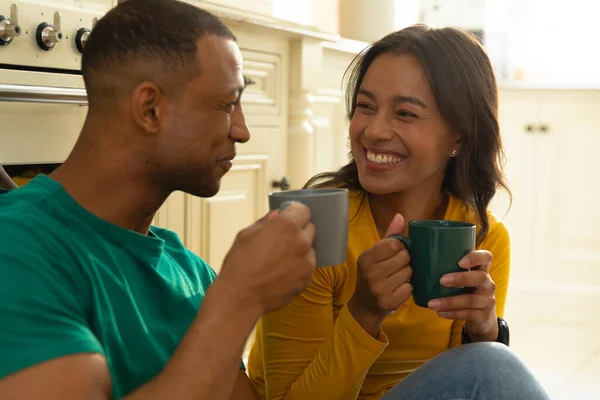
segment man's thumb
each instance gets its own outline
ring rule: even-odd
[[[397,235],[401,234],[404,228],[404,223],[405,225],[404,219],[402,215],[398,213],[399,214],[396,214],[389,226],[385,235],[385,237],[388,237],[392,235]]]

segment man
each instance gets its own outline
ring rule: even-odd
[[[214,16],[188,4],[172,0],[129,0],[113,9],[97,23],[83,54],[82,70],[89,98],[89,111],[77,143],[65,163],[49,176],[38,176],[22,188],[0,194],[0,399],[98,399],[121,398],[131,400],[166,399],[250,399],[256,396],[239,362],[248,335],[261,315],[283,306],[309,285],[316,260],[311,245],[315,233],[307,207],[293,205],[280,214],[272,214],[241,232],[227,255],[218,278],[209,266],[186,249],[173,232],[149,226],[155,213],[170,193],[177,190],[204,197],[214,196],[235,155],[235,144],[249,141],[249,133],[240,104],[244,84],[241,54],[231,31]]]
[[[0,164],[0,189],[13,189],[18,187],[6,172],[2,166]]]

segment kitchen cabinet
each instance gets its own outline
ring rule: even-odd
[[[498,216],[503,217],[511,236],[512,260],[512,279],[516,297],[525,300],[530,296],[546,300],[546,308],[562,309],[566,313],[585,314],[584,310],[600,300],[600,208],[597,200],[600,196],[598,153],[600,146],[600,90],[560,90],[504,89],[500,91],[499,108],[499,120],[507,158],[505,171],[513,196],[512,206],[508,212],[508,197],[501,193],[493,202],[492,209]]]

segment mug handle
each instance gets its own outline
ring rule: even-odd
[[[391,235],[393,236],[388,236],[388,238],[392,238],[397,240],[403,243],[407,250],[410,250],[411,244],[411,239],[408,237],[406,237],[398,235]]]

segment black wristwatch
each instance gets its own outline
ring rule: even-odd
[[[498,336],[496,341],[505,345],[509,347],[509,328],[507,322],[502,318],[498,317]],[[473,343],[469,335],[465,324],[462,329],[462,344]]]

